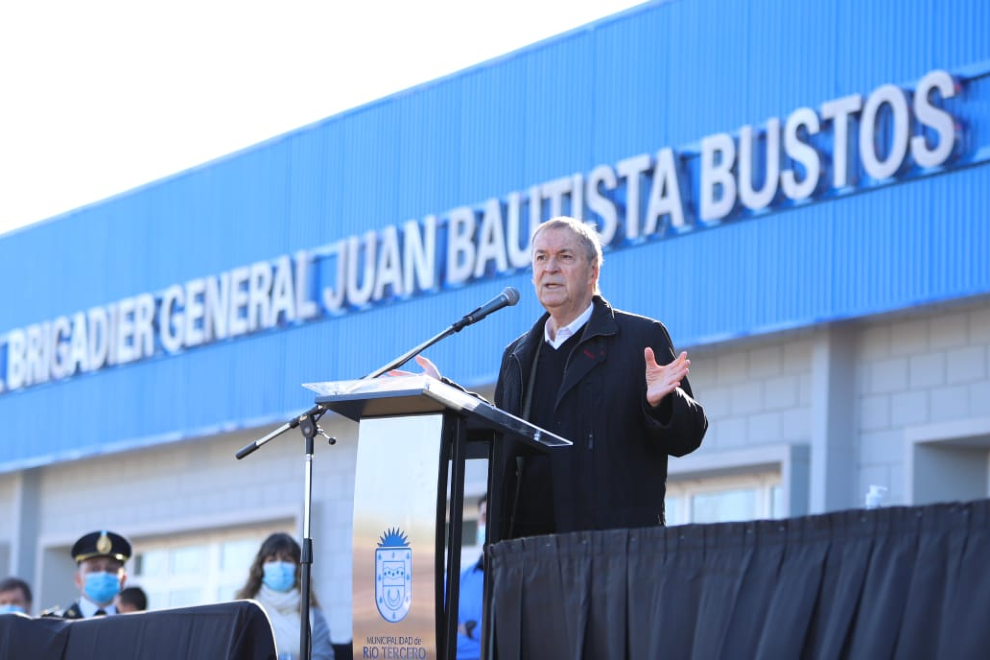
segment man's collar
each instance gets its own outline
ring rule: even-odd
[[[84,596],[79,599],[79,608],[83,618],[90,618],[94,616],[97,611],[102,609],[107,615],[116,614],[116,608],[112,603],[104,606],[97,605]]]
[[[550,337],[550,325],[552,321],[552,317],[548,318],[544,326],[544,339],[548,343],[555,349],[559,348],[567,339],[575,334],[587,323],[591,316],[594,309],[594,299],[589,304],[586,310],[570,323],[562,328],[558,329],[554,338]]]
[[[593,310],[591,318],[583,332],[585,337],[614,335],[616,331],[614,312],[610,305],[600,294],[596,294],[593,299]],[[528,365],[537,348],[545,339],[545,323],[550,317],[549,313],[545,311],[542,315],[521,338],[519,343],[512,352],[513,356],[524,364]]]

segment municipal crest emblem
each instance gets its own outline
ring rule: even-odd
[[[412,550],[405,535],[401,530],[394,528],[386,531],[382,536],[376,550],[375,598],[378,610],[383,619],[391,623],[395,623],[405,618],[411,608],[412,586]]]

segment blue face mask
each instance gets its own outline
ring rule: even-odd
[[[26,614],[26,610],[22,607],[17,605],[9,603],[0,605],[0,614],[17,613]]]
[[[87,598],[98,605],[102,605],[109,604],[120,591],[120,581],[116,573],[96,572],[87,574],[83,591]]]
[[[280,592],[288,592],[293,586],[295,581],[296,565],[292,563],[277,561],[263,564],[263,583],[272,590]]]
[[[486,538],[486,527],[484,523],[479,523],[477,527],[476,536],[476,545],[480,546],[484,545]]]

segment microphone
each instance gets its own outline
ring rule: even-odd
[[[361,379],[362,381],[377,378],[383,374],[399,367],[430,346],[469,325],[481,320],[490,314],[504,307],[514,305],[518,302],[520,295],[518,291],[511,287],[506,287],[499,295],[453,324],[444,331],[409,351],[390,363],[368,374]]]
[[[500,294],[485,304],[466,315],[460,320],[453,324],[452,329],[456,332],[469,325],[478,322],[492,313],[505,307],[515,305],[518,301],[520,297],[519,291],[512,287],[506,287]]]

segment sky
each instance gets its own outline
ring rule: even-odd
[[[70,211],[209,161],[330,116],[491,59],[640,4],[644,0],[423,0],[419,2],[352,0],[168,0],[27,0],[1,3],[0,10],[0,234]]]

